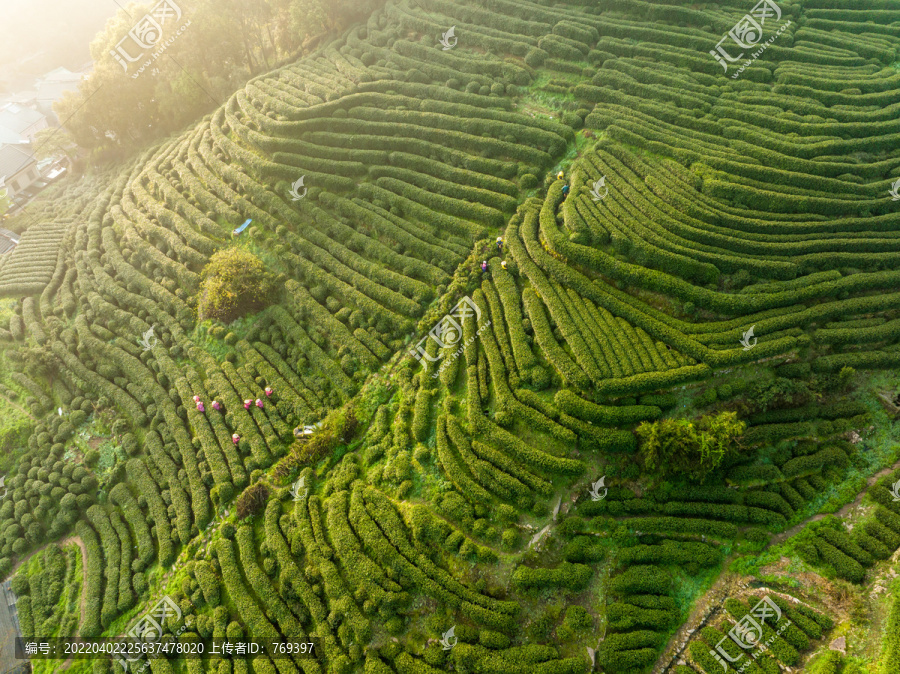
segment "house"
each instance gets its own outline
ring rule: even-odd
[[[9,103],[14,103],[25,107],[36,108],[36,98],[37,92],[32,89],[27,90],[21,90],[0,95],[0,109]]]
[[[0,145],[5,145],[28,144],[23,142],[19,134],[3,126],[0,126]]]
[[[3,254],[12,251],[18,243],[20,239],[20,236],[8,230],[0,228],[0,254]]]
[[[53,104],[62,98],[63,94],[68,91],[76,91],[84,76],[84,72],[73,72],[61,66],[37,79],[35,83],[35,102],[37,109],[51,121],[54,125],[58,124],[53,108]]]
[[[0,181],[3,185],[0,189],[0,195],[7,191],[10,199],[15,200],[17,194],[21,193],[41,178],[35,159],[28,153],[14,145],[1,145],[0,150]]]
[[[36,134],[40,131],[49,127],[47,119],[44,115],[35,110],[16,103],[8,103],[0,108],[0,133],[5,143],[10,144],[32,143]]]

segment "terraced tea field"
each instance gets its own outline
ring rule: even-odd
[[[891,566],[900,547],[900,444],[893,420],[900,411],[900,145],[900,0],[818,0],[680,4],[624,0],[551,5],[524,1],[391,0],[364,22],[302,60],[252,80],[210,116],[118,169],[89,175],[35,205],[21,245],[0,263],[0,295],[16,301],[0,324],[0,394],[34,422],[26,445],[13,450],[0,509],[0,572],[13,575],[22,631],[26,637],[124,635],[165,596],[177,607],[160,626],[186,637],[314,640],[316,657],[152,659],[152,673],[289,674],[678,672],[895,672],[897,626]],[[101,674],[120,662],[74,659],[67,669]],[[267,289],[230,291],[219,267]],[[707,590],[724,579],[737,579],[714,603]],[[818,513],[835,513],[862,494],[860,505],[803,526]],[[678,462],[697,443],[689,471]],[[847,652],[824,650],[844,636]]]

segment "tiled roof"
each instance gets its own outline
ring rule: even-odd
[[[79,81],[82,76],[78,73],[73,72],[64,67],[59,67],[44,75],[41,79],[46,82],[75,81]]]
[[[0,125],[5,127],[20,134],[43,118],[42,114],[30,108],[13,103],[9,103],[0,110]]]
[[[0,254],[6,253],[12,250],[17,245],[18,237],[14,239],[10,236],[15,236],[13,233],[3,229],[0,229]]]
[[[18,144],[22,139],[22,137],[14,131],[5,127],[5,126],[0,125],[0,145],[9,144]]]
[[[55,101],[60,99],[66,91],[77,91],[79,84],[79,79],[72,81],[46,81],[38,85],[37,90],[36,98],[39,102],[48,101]]]
[[[5,177],[10,178],[35,161],[31,156],[20,149],[12,145],[4,145],[0,147],[0,177]]]

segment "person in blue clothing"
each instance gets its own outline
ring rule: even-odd
[[[562,187],[562,193],[565,198],[569,192],[569,185],[567,184]]]
[[[486,260],[481,263],[481,268],[483,273],[486,273],[488,269],[488,265]]]

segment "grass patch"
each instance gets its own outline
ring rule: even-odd
[[[34,428],[34,423],[31,418],[17,407],[4,398],[0,396],[0,471],[5,473],[9,471],[20,453],[27,448],[27,440]]]

